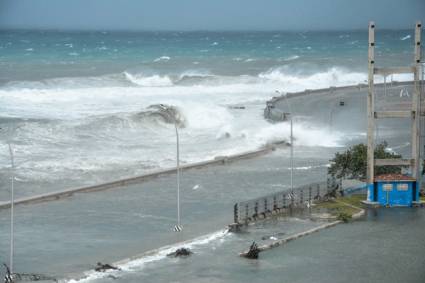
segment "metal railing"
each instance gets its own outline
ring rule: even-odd
[[[309,207],[314,201],[323,199],[331,196],[335,196],[338,189],[341,188],[341,183],[331,177],[325,182],[320,182],[298,187],[291,191],[286,190],[263,196],[258,198],[236,203],[234,205],[234,224],[247,224],[257,220],[266,218],[271,215],[284,212],[292,209],[299,208]]]

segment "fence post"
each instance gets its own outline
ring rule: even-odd
[[[317,187],[317,199],[320,199],[321,196],[320,191],[320,184],[318,184]]]
[[[267,196],[264,200],[264,212],[265,214],[268,210],[268,207]]]
[[[275,194],[273,197],[273,211],[277,210],[278,206],[277,208],[277,198]]]
[[[258,201],[255,202],[254,213],[254,217],[257,217],[258,215]]]
[[[249,215],[248,216],[249,212],[249,207],[248,202],[245,206],[245,221],[246,225],[248,223]]]
[[[234,223],[239,223],[238,208],[238,204],[237,202],[234,206]]]
[[[304,192],[302,188],[300,191],[300,204],[303,205],[304,201]]]
[[[286,199],[287,195],[285,193],[283,194],[282,195],[282,208],[285,208],[286,210]]]
[[[312,198],[312,188],[313,187],[309,186],[309,199],[308,197],[309,204],[311,202]]]

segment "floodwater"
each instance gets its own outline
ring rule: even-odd
[[[370,210],[364,219],[345,225],[340,225],[294,241],[282,247],[262,253],[258,262],[241,258],[237,255],[247,248],[254,240],[260,243],[267,242],[269,238],[286,236],[322,224],[309,219],[307,215],[296,215],[251,226],[244,233],[234,234],[225,232],[226,226],[232,222],[232,209],[235,202],[249,199],[273,192],[289,189],[289,148],[280,146],[272,153],[258,157],[205,168],[188,170],[182,173],[181,198],[183,232],[177,233],[171,231],[176,223],[176,204],[175,175],[164,176],[139,184],[93,193],[81,193],[60,200],[16,207],[15,240],[16,249],[14,269],[18,272],[36,272],[55,276],[66,281],[80,279],[85,282],[237,282],[245,282],[259,279],[270,282],[422,282],[425,245],[420,236],[425,232],[425,211],[421,209],[404,208]],[[338,146],[295,146],[295,186],[325,180],[327,166],[334,153],[348,145],[364,141],[365,136],[361,132],[352,136],[346,135],[345,144]],[[332,132],[355,131],[348,127],[363,123],[361,111],[354,111],[365,97],[364,91],[335,94],[336,98],[328,94],[315,94],[317,101],[324,103],[346,99],[346,104],[333,110],[337,122],[332,124]],[[404,145],[406,129],[401,124],[394,129],[382,130],[380,136],[395,150],[408,153],[408,145]],[[0,239],[1,261],[7,261],[9,242],[9,210],[0,210]],[[314,119],[315,112],[307,112],[309,106],[304,98],[288,99],[299,113],[296,119]],[[90,272],[98,261],[105,262],[118,262],[123,271],[103,274]],[[184,245],[195,251],[193,256],[183,259],[167,258],[166,254],[181,246],[178,242],[187,241]],[[317,112],[317,118],[324,117],[322,112]]]

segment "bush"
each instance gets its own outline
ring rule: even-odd
[[[337,216],[337,220],[340,220],[344,222],[345,223],[346,223],[353,217],[349,214],[344,212],[342,212]]]
[[[358,144],[351,147],[343,153],[336,153],[334,158],[331,161],[331,165],[328,170],[328,173],[334,177],[339,178],[343,178],[365,180],[367,172],[367,145],[363,144]],[[390,152],[387,149],[388,144],[384,142],[375,147],[374,155],[376,159],[384,159],[401,158],[401,155]],[[380,166],[375,168],[375,175],[394,173],[401,173],[401,166]]]

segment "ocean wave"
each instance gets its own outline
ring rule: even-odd
[[[300,56],[296,55],[291,56],[287,57],[283,60],[286,61],[292,61],[300,58]]]
[[[141,86],[153,87],[166,86],[172,86],[173,82],[170,77],[157,75],[145,76],[142,74],[132,74],[128,72],[124,72],[124,75],[127,80],[136,85]]]
[[[168,56],[162,56],[160,57],[159,57],[153,60],[153,62],[161,62],[168,61],[172,58]]]
[[[314,125],[307,122],[296,122],[293,127],[294,144],[298,146],[307,146],[312,147],[316,146],[323,147],[339,147],[344,139],[343,133],[333,131],[331,132],[329,128],[318,125]],[[270,144],[283,141],[290,141],[290,127],[289,123],[279,123],[277,124],[267,125],[256,131],[254,135],[255,139],[259,144],[264,145]],[[317,139],[318,136],[323,137],[322,139]]]
[[[401,41],[403,41],[411,38],[411,35],[407,35],[405,36],[400,38]]]
[[[336,86],[353,85],[364,82],[367,78],[366,73],[354,72],[337,67],[333,67],[326,70],[307,75],[301,73],[297,73],[287,67],[276,67],[278,68],[273,68],[265,72],[259,74],[258,77],[262,79],[282,83],[285,87],[296,86],[299,92],[305,89],[312,89],[325,88],[331,86]]]

